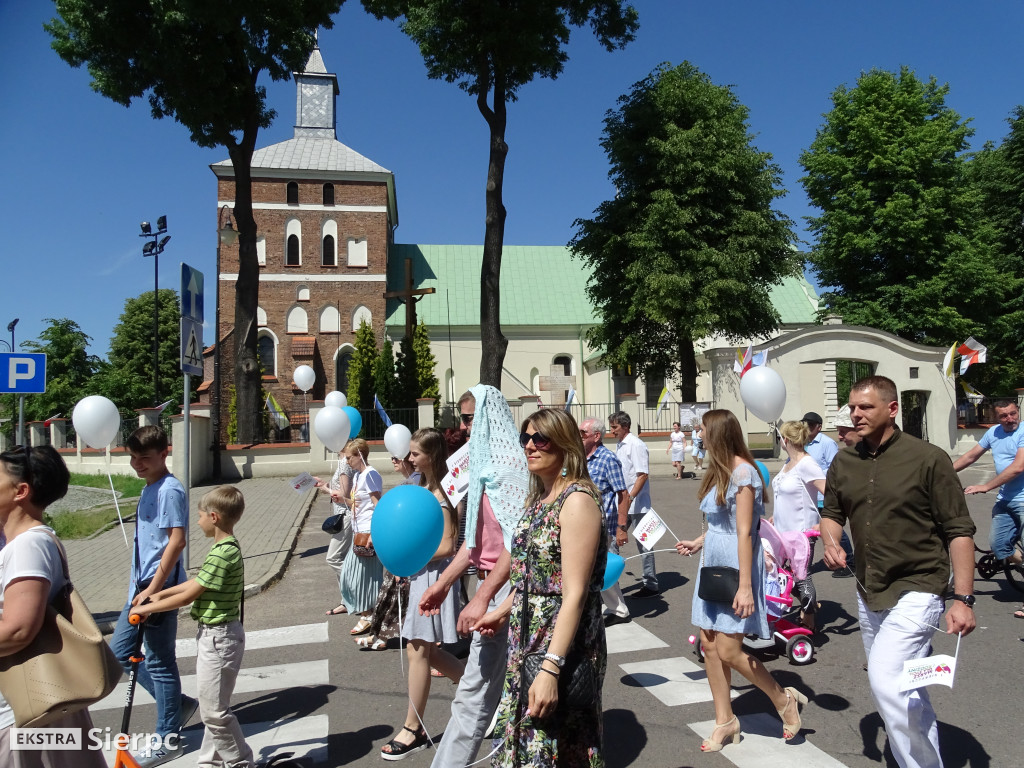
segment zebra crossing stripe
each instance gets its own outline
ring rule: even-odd
[[[238,694],[307,686],[324,685],[329,683],[329,667],[327,658],[320,660],[243,668],[237,677],[234,693]],[[127,682],[119,684],[109,696],[90,707],[91,711],[123,708],[127,689]],[[196,697],[196,675],[187,675],[181,677],[182,691],[189,696]],[[155,700],[140,686],[136,686],[134,705],[152,704]]]
[[[649,661],[628,663],[619,665],[639,686],[644,688],[667,706],[678,706],[712,701],[711,691],[703,667],[684,657],[676,657]],[[732,690],[732,697],[737,696],[736,692]]]
[[[328,623],[299,625],[269,629],[246,631],[245,652],[276,647],[307,644],[326,643],[328,639]],[[195,638],[185,638],[176,640],[176,655],[179,659],[197,656],[197,647]]]
[[[791,768],[795,765],[805,768],[847,768],[846,766],[809,742],[798,737],[796,741],[787,743],[782,738],[782,723],[776,716],[764,713],[739,717],[742,734],[740,744],[728,744],[719,754],[732,762],[738,768]],[[687,725],[701,738],[710,738],[716,722],[712,719]]]
[[[606,629],[607,651],[608,655],[643,650],[669,647],[666,643],[635,621],[621,624],[614,624]]]
[[[302,765],[326,765],[328,761],[329,724],[327,715],[313,715],[292,719],[253,723],[240,723],[247,743],[252,750],[257,761],[265,761],[272,757],[291,753],[290,758],[300,761]],[[186,760],[198,750],[202,742],[204,730],[201,726],[189,728],[181,732],[181,739],[185,749]],[[115,753],[109,749],[106,753],[108,764],[113,764]]]

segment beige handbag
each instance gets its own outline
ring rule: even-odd
[[[57,537],[51,534],[60,552],[66,585],[48,606],[40,631],[27,647],[16,653],[0,657],[0,691],[13,709],[16,727],[40,727],[87,707],[107,696],[121,678],[123,670],[101,633],[84,601],[70,582],[66,554]]]

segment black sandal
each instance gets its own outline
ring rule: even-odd
[[[430,740],[427,735],[422,729],[416,730],[403,725],[403,729],[414,734],[414,740],[409,744],[400,743],[393,739],[386,744],[381,750],[381,758],[387,761],[395,761],[403,759],[409,755],[424,749],[430,744]],[[391,751],[385,751],[386,748]]]

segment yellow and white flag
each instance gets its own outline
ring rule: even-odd
[[[283,429],[289,425],[289,420],[272,394],[268,394],[266,402],[266,406],[274,422],[278,429]]]
[[[668,387],[663,387],[658,399],[657,410],[667,409],[669,404],[671,401],[671,397],[667,388]]]
[[[954,379],[954,360],[959,344],[955,342],[946,353],[943,362],[943,372],[946,377],[950,379]]]

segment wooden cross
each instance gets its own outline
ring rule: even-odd
[[[576,376],[564,374],[562,365],[551,366],[551,375],[539,377],[539,389],[542,391],[547,391],[551,393],[551,404],[554,405],[564,406],[566,402],[566,396],[569,388],[574,388]]]
[[[406,305],[405,334],[411,343],[416,322],[416,315],[415,304],[424,295],[435,294],[435,287],[413,290],[412,259],[405,258],[405,282],[403,290],[391,291],[383,293],[384,299],[397,298]]]

